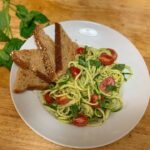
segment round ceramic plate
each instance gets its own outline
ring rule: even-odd
[[[138,51],[132,43],[126,38],[122,35],[116,31],[106,26],[92,22],[84,21],[67,21],[61,23],[63,27],[71,38],[76,41],[81,45],[86,45],[98,48],[108,47],[116,50],[118,54],[118,59],[116,60],[120,63],[124,63],[128,65],[132,68],[134,74],[128,82],[124,84],[123,93],[123,101],[124,105],[123,109],[115,113],[112,113],[108,120],[101,126],[93,127],[78,127],[71,125],[62,123],[56,119],[45,110],[41,103],[39,99],[36,91],[27,91],[23,93],[19,94],[13,93],[13,87],[18,67],[14,63],[11,70],[10,81],[10,90],[12,99],[17,111],[21,117],[30,128],[38,134],[44,138],[50,141],[60,145],[77,148],[92,148],[106,145],[116,141],[124,136],[130,132],[137,124],[143,115],[145,111],[148,104],[149,97],[150,91],[150,80],[148,71],[144,61],[142,57]],[[31,49],[36,47],[33,36],[27,40],[21,49]],[[50,25],[44,29],[46,33],[54,39],[54,25]]]

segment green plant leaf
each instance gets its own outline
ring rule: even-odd
[[[91,117],[93,118],[89,118],[89,123],[93,123],[98,122],[99,118],[97,117]]]
[[[3,50],[0,50],[0,66],[3,66],[9,69],[10,69],[12,64],[12,60],[11,60],[9,55]]]
[[[0,30],[4,32],[2,33],[6,33],[4,34],[8,36],[11,35],[10,25],[10,21],[9,8],[9,0],[3,0],[3,8],[1,12],[0,10]]]
[[[23,41],[20,39],[16,38],[12,38],[8,43],[7,42],[3,49],[7,54],[9,54],[14,50],[19,50],[22,45],[23,45],[24,41]]]
[[[10,58],[8,61],[4,61],[3,59],[2,63],[2,67],[3,66],[9,69],[10,70],[13,62],[12,61]]]
[[[0,58],[1,60],[8,61],[9,60],[9,56],[4,50],[0,50]]]
[[[90,64],[91,66],[95,66],[97,68],[101,66],[101,65],[100,61],[96,60],[90,60]]]
[[[16,14],[18,17],[18,18],[23,19],[21,20],[25,19],[25,18],[29,13],[27,9],[26,10],[25,6],[21,5],[16,5],[16,11],[17,9]]]
[[[70,107],[71,112],[73,116],[73,117],[77,117],[78,113],[79,113],[79,109],[77,105],[75,104],[71,106]]]
[[[5,11],[3,10],[4,11],[0,11],[0,29],[2,30],[6,29],[9,25],[9,20],[7,20],[8,15],[7,15]]]
[[[16,38],[12,38],[9,42],[7,42],[3,49],[3,50],[0,51],[0,65],[5,67],[9,69],[11,69],[12,64],[12,60],[10,56],[10,53],[14,50],[19,50],[20,48],[24,42],[25,41],[23,41],[20,39]]]
[[[37,11],[34,11],[34,10],[29,13],[34,16],[34,21],[35,21],[42,24],[43,23],[45,23],[49,21],[49,19],[43,14]]]
[[[85,59],[85,55],[80,55],[78,61],[79,64],[85,67],[87,67],[87,63]]]
[[[116,69],[120,71],[123,71],[125,68],[125,64],[115,64],[112,68],[112,69]]]
[[[4,65],[3,64],[3,62],[1,58],[0,59],[0,66]]]
[[[106,88],[107,91],[116,91],[117,89],[118,88],[114,85],[107,85]]]
[[[0,42],[6,42],[10,40],[8,36],[1,30],[0,31]]]
[[[25,23],[27,22],[21,21],[20,26],[20,35],[25,38],[27,38],[31,36],[36,26],[37,25],[33,22],[30,22],[30,24]]]

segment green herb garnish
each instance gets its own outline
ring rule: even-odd
[[[123,71],[125,68],[125,64],[115,64],[112,68],[112,69],[116,69],[120,71]]]
[[[35,28],[38,24],[42,24],[49,23],[49,19],[43,14],[40,12],[34,10],[30,11],[24,6],[22,5],[16,5],[12,3],[10,3],[10,0],[3,0],[3,6],[1,11],[0,12],[0,42],[6,42],[6,44],[2,50],[0,50],[0,66],[3,66],[9,69],[11,68],[12,62],[10,55],[10,53],[14,50],[19,50],[25,41],[26,40],[24,40],[17,38],[13,38],[10,25],[11,18],[9,14],[9,9],[13,9],[11,10],[15,11],[16,15],[20,20],[20,28],[19,26],[20,34],[21,36],[26,39],[32,35]]]
[[[79,112],[79,109],[77,105],[75,104],[71,106],[70,105],[71,114],[74,116],[72,117],[77,117]]]
[[[49,104],[51,105],[44,103],[46,104],[42,104],[55,110],[56,110],[58,105],[55,103]]]
[[[92,66],[96,66],[94,67],[99,68],[101,65],[100,61],[96,60],[90,60],[90,65]]]
[[[10,39],[1,29],[0,31],[0,42],[6,42],[10,40]]]
[[[106,87],[106,91],[116,91],[117,89],[118,88],[114,85],[107,85]]]
[[[81,65],[85,67],[87,67],[87,63],[85,59],[85,55],[80,55],[78,61],[79,65]]]

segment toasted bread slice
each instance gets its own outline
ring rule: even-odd
[[[55,80],[57,77],[65,73],[68,67],[68,63],[75,58],[75,51],[78,46],[76,43],[71,40],[63,29],[60,24],[56,23],[55,26],[55,43],[51,40],[49,36],[44,33],[43,29],[39,26],[35,28],[34,34],[35,40],[38,47],[38,50],[32,50],[14,51],[11,55],[13,60],[17,65],[22,67],[18,69],[16,80],[14,86],[14,91],[17,92],[22,92],[26,90],[27,89],[44,89],[48,87],[48,83]]]
[[[59,23],[55,23],[55,63],[56,65],[55,70],[58,76],[59,76],[66,73],[67,67],[68,69],[68,63],[73,60],[74,60],[75,56],[75,51],[78,47],[78,44],[72,41],[62,27]]]
[[[57,76],[55,72],[55,44],[48,35],[46,35],[42,28],[40,27],[42,26],[37,26],[34,32],[34,35],[36,43],[38,48],[41,52],[42,56],[42,58],[45,68],[47,74],[50,78],[51,81],[55,80]]]
[[[33,71],[38,77],[47,82],[50,82],[50,78],[49,77],[46,73],[46,71],[42,60],[41,53],[39,50],[35,50],[36,49],[32,50],[28,50],[14,51],[11,54],[12,60],[19,66],[24,69],[29,69]]]
[[[15,79],[14,88],[14,92],[19,93],[24,91],[28,89],[35,89],[42,90],[47,88],[48,87],[48,83],[46,83],[46,82],[42,80],[34,74],[31,70],[27,69],[23,69],[19,68],[17,72],[16,81]]]

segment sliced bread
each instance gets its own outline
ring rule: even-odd
[[[41,53],[39,50],[32,49],[34,50],[29,50],[13,51],[11,54],[12,60],[19,66],[22,68],[31,70],[32,71],[40,78],[45,81],[49,83],[50,82],[50,78],[47,74],[42,60]]]
[[[27,69],[25,69],[19,68],[17,72],[16,81],[15,79],[14,88],[14,92],[19,93],[24,91],[28,89],[35,89],[42,90],[47,88],[49,84],[42,80],[34,74],[31,70]]]
[[[56,66],[55,70],[58,76],[59,76],[65,73],[68,67],[68,63],[73,60],[74,60],[75,56],[75,52],[78,47],[78,44],[72,41],[62,27],[59,23],[55,23],[55,62]]]
[[[26,90],[27,89],[44,89],[48,87],[48,83],[55,80],[56,78],[65,73],[68,67],[68,63],[75,58],[75,51],[78,47],[77,43],[73,42],[66,33],[63,29],[60,24],[56,23],[55,26],[55,45],[54,43],[50,38],[43,30],[40,26],[36,27],[34,34],[35,40],[38,47],[38,49],[18,51],[13,51],[11,55],[13,60],[20,67],[18,70],[16,80],[14,86],[14,91],[17,92],[22,92]]]
[[[37,26],[34,32],[34,35],[36,43],[38,48],[41,52],[42,56],[42,58],[45,68],[47,75],[50,77],[51,81],[55,80],[57,76],[55,72],[55,44],[47,34],[45,34],[45,33],[41,27],[42,26]]]

